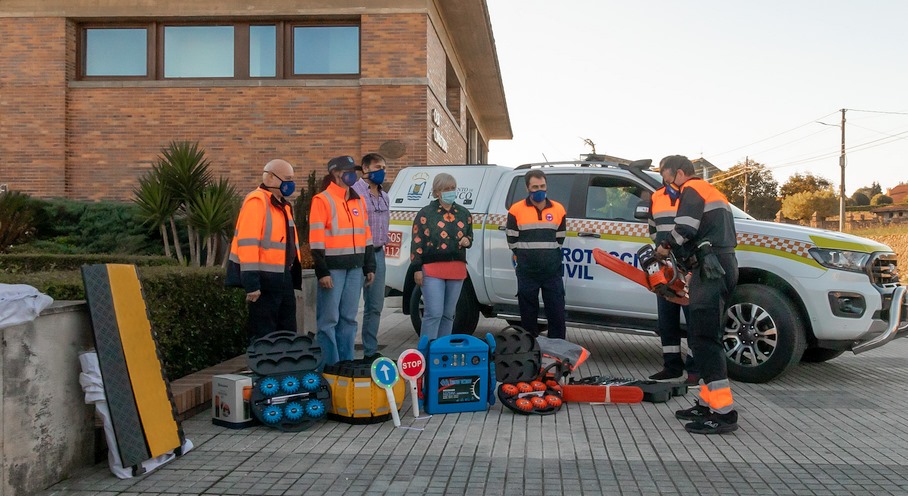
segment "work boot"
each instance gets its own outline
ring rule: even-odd
[[[683,383],[688,386],[699,386],[699,378],[700,380],[699,374],[692,372],[688,372],[686,380]]]
[[[661,383],[680,383],[684,382],[685,378],[684,371],[675,371],[667,369],[664,369],[659,372],[648,377],[649,380]]]
[[[688,432],[698,434],[720,434],[732,432],[738,429],[737,418],[738,418],[737,411],[733,410],[725,414],[711,413],[703,419],[686,424],[685,428]]]
[[[682,410],[677,410],[675,413],[675,417],[680,420],[691,421],[699,421],[705,419],[710,413],[709,407],[701,405],[697,403],[693,407]]]

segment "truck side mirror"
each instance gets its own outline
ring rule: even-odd
[[[635,219],[644,221],[648,220],[650,212],[648,200],[641,200],[636,207],[634,215]]]

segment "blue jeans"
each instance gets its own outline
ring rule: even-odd
[[[357,328],[356,316],[358,311],[359,300],[363,284],[364,276],[362,267],[348,269],[333,269],[329,271],[333,284],[332,290],[317,286],[317,341],[322,353],[321,367],[354,358],[354,344]]]
[[[377,248],[375,254],[376,268],[372,285],[363,287],[363,297],[364,303],[362,329],[362,341],[364,349],[364,357],[376,354],[378,350],[378,341],[377,337],[384,300],[385,280],[386,269],[384,252],[382,248]]]
[[[424,304],[424,313],[420,332],[420,336],[428,336],[430,340],[450,335],[453,329],[454,315],[464,281],[460,280],[440,279],[424,275],[422,289]]]

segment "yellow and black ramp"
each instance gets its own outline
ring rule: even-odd
[[[142,461],[179,449],[185,440],[176,414],[175,405],[152,332],[147,310],[135,265],[111,264],[83,265],[82,274],[94,332],[94,337],[108,405],[117,442],[117,448],[124,467],[140,467]]]

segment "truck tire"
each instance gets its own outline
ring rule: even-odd
[[[844,353],[844,351],[825,348],[812,347],[805,350],[803,355],[801,361],[805,363],[820,363],[828,361],[838,357]]]
[[[798,307],[779,291],[769,286],[754,284],[739,285],[732,296],[725,314],[726,326],[722,341],[727,356],[728,376],[734,380],[752,383],[764,383],[776,378],[800,360],[806,347],[806,335]]]
[[[479,311],[479,305],[472,285],[468,279],[464,284],[456,307],[454,320],[453,333],[458,334],[473,334],[478,324],[480,312]],[[415,332],[419,337],[424,307],[422,299],[421,286],[415,286],[411,295],[410,302],[410,320]]]

